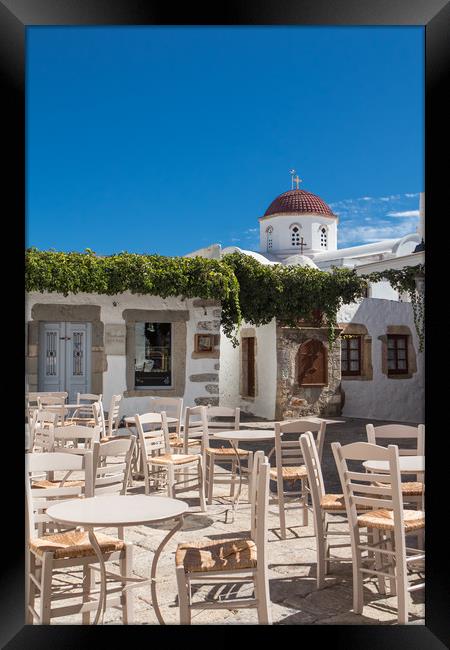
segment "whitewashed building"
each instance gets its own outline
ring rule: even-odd
[[[211,300],[171,298],[125,293],[114,296],[84,294],[28,293],[26,300],[27,391],[68,391],[70,403],[75,400],[77,392],[102,393],[106,408],[113,394],[122,394],[120,415],[131,415],[148,411],[150,396],[183,397],[185,406],[204,404],[238,406],[247,413],[270,419],[309,414],[350,416],[411,422],[424,420],[424,355],[418,352],[418,342],[410,303],[396,293],[386,281],[371,285],[368,297],[341,309],[338,319],[342,331],[332,350],[328,350],[327,329],[310,323],[298,328],[283,327],[275,319],[260,328],[244,323],[238,334],[240,345],[235,348],[220,329],[221,304]],[[260,219],[260,252],[213,244],[188,254],[217,259],[236,250],[255,258],[263,264],[306,265],[328,271],[333,266],[357,267],[359,273],[424,263],[424,251],[415,252],[423,237],[423,203],[421,207],[421,231],[402,238],[343,249],[337,249],[338,218],[324,201],[312,193],[297,189],[283,193],[274,200]]]
[[[26,300],[27,341],[27,391],[68,391],[70,404],[75,401],[77,392],[101,393],[106,409],[113,394],[122,394],[120,415],[132,415],[149,411],[149,396],[183,397],[187,405],[206,404],[211,397],[217,398],[219,393],[220,303],[209,300],[172,298],[125,293],[115,296],[81,293],[65,296],[61,294],[30,292]],[[201,336],[205,334],[210,347],[205,351]]]
[[[412,307],[407,296],[398,294],[387,281],[371,284],[367,297],[353,304],[343,306],[338,315],[338,322],[342,332],[332,351],[328,349],[326,328],[310,326],[297,328],[282,327],[274,318],[270,324],[259,327],[244,324],[240,331],[240,346],[234,349],[226,337],[221,336],[219,383],[221,404],[239,406],[248,413],[270,419],[310,414],[347,416],[415,422],[424,420],[424,354],[418,351],[419,343],[414,323]],[[424,216],[423,193],[420,197],[420,225],[417,232],[398,239],[393,239],[342,249],[337,248],[338,218],[321,198],[304,190],[294,189],[277,196],[260,218],[260,248],[258,252],[214,244],[188,254],[216,258],[238,250],[264,264],[275,264],[308,266],[327,271],[333,266],[356,267],[359,274],[423,264]],[[305,363],[311,365],[305,375]]]

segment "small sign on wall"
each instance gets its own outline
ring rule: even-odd
[[[214,334],[195,334],[195,352],[212,352],[214,348]]]
[[[126,325],[109,324],[105,324],[105,355],[126,355],[126,350],[125,344],[126,338]]]

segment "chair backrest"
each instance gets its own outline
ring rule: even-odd
[[[32,410],[39,407],[38,401],[38,397],[54,396],[59,397],[64,397],[64,399],[67,399],[68,393],[64,391],[59,392],[26,392],[26,416],[30,419]]]
[[[27,392],[26,396],[28,406],[37,405],[38,398],[55,397],[62,397],[66,400],[68,396],[68,392],[64,391],[58,391],[56,392]]]
[[[398,448],[395,444],[384,447],[365,442],[357,442],[342,446],[338,441],[331,444],[340,479],[345,502],[351,537],[353,558],[357,556],[357,547],[359,543],[359,527],[357,521],[357,506],[363,506],[376,510],[391,511],[394,519],[394,528],[395,544],[400,552],[405,545],[404,521]],[[387,461],[389,465],[389,473],[368,473],[359,463],[375,460]],[[349,469],[347,461],[358,461],[356,469]]]
[[[240,408],[226,407],[216,407],[208,405],[207,409],[208,425],[209,431],[213,430],[215,432],[231,430],[239,430],[240,426]],[[212,419],[214,418],[220,418],[219,421]]]
[[[29,432],[30,436],[29,443],[29,447],[34,452],[42,451],[45,452],[52,452],[54,445],[54,427],[58,417],[57,413],[49,411],[37,409],[33,414],[32,419],[29,424]]]
[[[298,434],[304,433],[307,431],[316,432],[316,436],[315,443],[317,448],[319,460],[321,463],[326,427],[325,421],[320,422],[305,419],[299,420],[280,422],[275,422],[275,444],[276,466],[281,469],[284,466],[294,466],[303,465],[304,461],[301,448],[298,439],[292,440],[286,440],[283,435],[293,433]]]
[[[75,418],[81,418],[89,420],[94,418],[93,404],[97,402],[101,403],[102,398],[102,394],[81,393],[77,393],[77,402],[80,406],[73,412],[72,417]]]
[[[39,395],[37,398],[38,409],[43,410],[43,409],[55,412],[58,416],[58,419],[61,424],[61,426],[64,421],[66,412],[65,405],[65,397],[61,395],[60,396],[54,395],[44,395],[46,396]]]
[[[257,546],[258,556],[258,563],[264,563],[266,558],[266,552],[268,521],[269,483],[269,477],[270,465],[263,451],[258,451],[254,453],[252,477],[250,484],[251,520],[251,537]]]
[[[200,438],[201,447],[204,449],[209,445],[209,431],[207,411],[206,406],[197,406],[195,407],[187,407],[185,411],[185,417],[183,434],[184,436],[185,442],[190,438]]]
[[[126,494],[130,471],[134,447],[136,443],[135,438],[131,436],[127,439],[121,439],[113,440],[103,443],[95,442],[93,446],[93,458],[95,481],[94,489],[95,495],[116,493],[122,495]]]
[[[141,454],[143,454],[144,459],[155,453],[162,454],[170,452],[169,433],[167,423],[167,417],[165,412],[161,412],[162,422],[162,426],[160,430],[143,431],[144,430],[141,418],[146,414],[135,414],[135,422]],[[144,461],[144,469],[147,465]]]
[[[150,397],[149,412],[160,413],[164,411],[168,417],[176,418],[179,422],[175,425],[170,425],[175,428],[175,432],[180,435],[183,407],[183,398],[173,397]]]
[[[120,402],[122,398],[122,395],[118,394],[112,396],[108,413],[108,418],[106,424],[106,436],[111,436],[114,430],[118,429],[119,419]]]
[[[93,496],[93,452],[80,456],[64,453],[52,452],[50,453],[32,453],[26,454],[26,496],[28,537],[42,536],[49,529],[62,528],[47,516],[47,508],[62,499],[73,499],[85,495],[86,497]],[[63,473],[62,477],[54,480],[54,487],[33,487],[33,475],[51,474],[53,476],[55,472]],[[82,473],[81,485],[64,485],[74,471]]]
[[[415,447],[411,448],[399,447],[399,455],[424,455],[425,451],[425,425],[419,424],[417,427],[408,425],[396,424],[376,426],[367,423],[366,428],[368,442],[372,444],[386,446],[382,444],[386,439],[400,441],[408,439],[416,441]]]
[[[102,394],[81,393],[77,392],[77,398],[76,403],[79,404],[89,404],[93,402],[97,402],[102,400]]]
[[[97,426],[92,427],[81,425],[71,425],[67,426],[54,428],[54,438],[55,446],[67,453],[76,454],[80,455],[85,454],[88,450],[92,450],[94,443],[100,441],[101,427]],[[73,442],[75,447],[67,447],[68,442]],[[78,446],[80,443],[84,445],[83,447]]]
[[[102,401],[94,402],[93,401],[92,408],[95,424],[95,426],[100,426],[101,430],[101,437],[106,436],[106,425]]]
[[[299,440],[308,476],[308,489],[311,495],[313,509],[315,516],[320,516],[321,506],[321,499],[325,494],[325,490],[323,476],[317,448],[312,432],[308,431],[300,435]]]

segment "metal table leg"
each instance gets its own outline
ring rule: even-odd
[[[92,546],[99,561],[101,582],[100,585],[100,590],[99,603],[93,625],[98,624],[101,615],[101,622],[103,625],[103,619],[106,608],[106,569],[103,555],[96,539],[93,528],[89,528],[88,533],[89,539]]]
[[[183,525],[183,515],[180,515],[176,524],[163,539],[155,552],[151,567],[151,596],[152,602],[158,621],[162,625],[166,624],[165,623],[160,611],[157,599],[156,588],[156,575],[158,560],[162,550],[171,538]]]

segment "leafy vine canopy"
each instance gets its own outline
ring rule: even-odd
[[[371,273],[363,276],[366,280],[375,283],[383,280],[387,280],[393,288],[402,293],[408,294],[412,305],[414,322],[419,341],[419,352],[423,352],[424,348],[424,335],[425,325],[424,302],[425,301],[424,292],[417,289],[416,278],[425,278],[425,264],[419,264],[414,266],[407,266],[400,269],[387,269],[383,271]]]
[[[377,281],[368,276],[358,276],[354,269],[339,267],[330,272],[308,267],[273,265],[264,265],[253,258],[239,252],[231,253],[218,260],[195,257],[170,257],[129,253],[125,252],[108,256],[98,256],[88,248],[84,253],[76,252],[41,251],[33,247],[26,250],[25,286],[27,291],[56,292],[65,296],[82,292],[109,295],[115,295],[128,291],[134,294],[141,294],[218,300],[222,303],[221,322],[225,335],[231,339],[234,345],[238,344],[236,332],[243,320],[256,326],[269,323],[274,317],[290,326],[298,325],[299,320],[309,320],[318,312],[324,315],[328,326],[330,346],[334,341],[337,313],[342,304],[349,304],[364,296],[368,280]],[[409,270],[404,276],[410,278]]]

